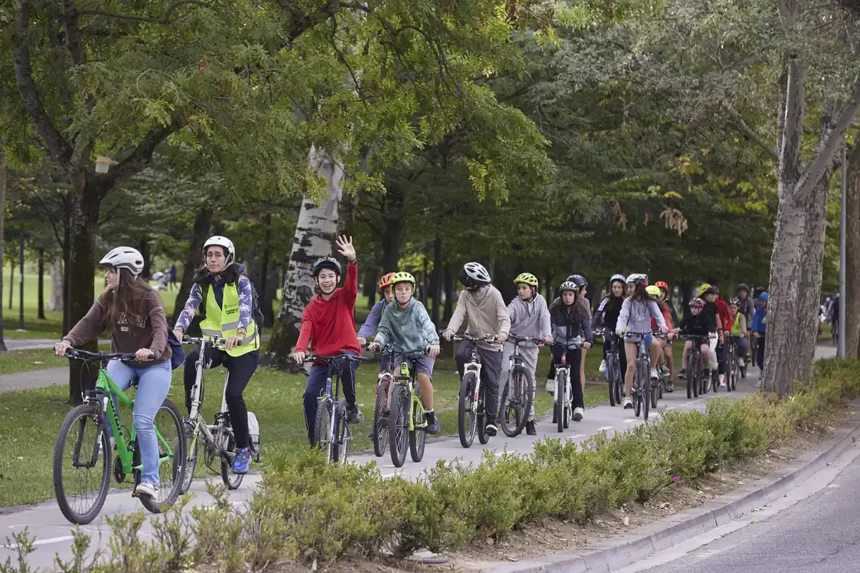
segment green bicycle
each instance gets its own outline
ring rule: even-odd
[[[426,351],[401,352],[390,346],[387,351],[391,356],[389,363],[392,367],[400,360],[399,375],[394,376],[394,384],[390,412],[391,427],[389,430],[392,465],[399,468],[405,463],[407,440],[412,460],[417,463],[423,459],[428,423],[426,419],[424,406],[419,394],[415,369],[410,367],[410,362],[426,355]]]
[[[140,482],[142,466],[134,428],[127,429],[121,423],[113,395],[129,410],[133,410],[133,401],[107,376],[106,367],[109,360],[134,360],[134,354],[119,354],[97,353],[76,349],[69,349],[66,354],[67,358],[100,365],[96,387],[87,393],[82,404],[72,409],[62,423],[55,448],[53,474],[54,490],[61,512],[72,524],[89,524],[99,513],[109,492],[111,469],[117,482],[123,483],[127,475],[133,474],[135,488]],[[160,513],[169,509],[180,495],[186,457],[184,429],[179,409],[170,401],[166,399],[155,416],[154,425],[159,447],[159,495],[155,498],[139,496],[141,502],[151,513]],[[116,458],[112,455],[111,434],[115,439]]]

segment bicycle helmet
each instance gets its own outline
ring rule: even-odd
[[[410,283],[413,287],[414,290],[416,286],[416,281],[414,277],[411,273],[405,272],[396,272],[392,274],[390,282],[392,287],[399,283],[406,282]]]
[[[378,286],[378,290],[382,291],[386,288],[391,287],[391,278],[397,273],[387,273],[381,277]]]
[[[624,275],[620,274],[615,274],[611,277],[610,282],[610,286],[615,282],[619,282],[623,284],[627,283],[626,282],[626,278]]]
[[[644,274],[639,273],[635,273],[628,276],[625,282],[629,284],[648,286],[648,276]]]
[[[123,268],[129,270],[135,278],[142,272],[144,265],[143,257],[139,251],[130,247],[116,247],[110,251],[103,257],[99,263],[100,266],[108,266],[118,269]]]
[[[233,242],[224,236],[217,235],[210,237],[204,244],[203,249],[204,259],[209,246],[219,246],[225,249],[225,268],[229,267],[234,262],[235,256],[235,250]]]
[[[769,296],[767,292],[763,292],[758,296],[759,300],[763,302],[767,302],[769,300]]]
[[[689,305],[691,308],[695,308],[702,309],[705,305],[705,301],[702,299],[697,297],[690,301]]]
[[[738,306],[740,305],[740,301],[739,299],[735,297],[730,300],[729,304],[734,306]]]
[[[580,289],[587,286],[588,284],[587,280],[581,275],[577,274],[573,274],[568,277],[566,281],[575,283]]]
[[[559,295],[564,292],[568,291],[576,293],[579,291],[579,287],[575,283],[571,281],[565,281],[560,285],[559,290]]]
[[[750,293],[750,289],[748,285],[744,283],[740,283],[742,284],[739,284],[736,290],[736,293],[740,293],[742,291],[746,291],[748,295]]]
[[[514,284],[526,284],[533,287],[538,288],[539,283],[538,279],[533,274],[529,273],[522,273],[514,279]]]
[[[710,293],[713,292],[711,285],[707,283],[703,283],[697,290],[697,298],[701,298]]]
[[[342,269],[340,264],[334,257],[325,256],[317,259],[312,266],[312,273],[315,279],[321,271],[325,269],[333,270],[338,276],[342,276]]]
[[[655,297],[660,297],[662,293],[661,294],[660,288],[655,285],[650,285],[646,287],[646,291],[650,296]]]
[[[711,291],[715,294],[719,295],[720,291],[718,285],[714,284],[712,285],[711,286]]]
[[[479,288],[490,284],[491,278],[485,267],[479,263],[475,262],[469,262],[464,265],[459,274],[459,280],[464,287],[470,290]]]
[[[662,289],[668,291],[670,290],[668,284],[664,281],[657,281],[654,285],[660,289]]]

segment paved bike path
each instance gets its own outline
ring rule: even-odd
[[[608,403],[587,409],[583,421],[578,423],[571,422],[571,427],[563,434],[558,434],[550,416],[543,417],[537,424],[538,436],[531,437],[524,434],[512,440],[501,434],[482,447],[476,439],[471,449],[462,448],[456,435],[428,442],[422,463],[414,463],[408,458],[403,468],[394,468],[388,455],[379,459],[371,454],[351,457],[355,463],[377,462],[384,476],[400,475],[417,480],[439,460],[461,459],[466,463],[480,463],[486,449],[498,454],[504,451],[526,454],[531,453],[534,442],[549,437],[561,437],[578,442],[602,431],[613,434],[642,423],[641,418],[636,418],[632,410],[610,407]],[[5,546],[5,538],[27,526],[31,534],[37,537],[35,552],[30,557],[30,564],[44,571],[53,571],[55,553],[65,560],[71,557],[71,526],[60,513],[55,501],[52,500],[12,512],[0,508],[0,563],[16,555],[13,548]],[[92,549],[108,550],[110,534],[106,521],[107,516],[140,511],[143,507],[126,491],[109,494],[100,516],[92,523],[81,528],[92,537]],[[741,381],[736,392],[729,394],[723,391],[688,401],[685,390],[664,395],[659,407],[678,411],[703,410],[707,400],[728,396],[734,399],[755,393],[758,388],[758,369],[752,369],[746,380]],[[239,489],[229,493],[232,502],[239,507],[249,499],[261,479],[259,475],[248,475]],[[191,489],[196,497],[191,505],[205,505],[213,503],[202,480],[196,480]],[[148,521],[139,533],[143,540],[152,540],[153,530]],[[835,355],[835,348],[820,347],[816,353],[817,358]],[[659,420],[659,415],[652,413],[651,420]],[[443,428],[450,432],[456,428]]]

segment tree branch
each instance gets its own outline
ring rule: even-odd
[[[161,18],[156,18],[111,12],[100,10],[86,10],[76,11],[76,15],[87,15],[107,17],[117,19],[126,20],[164,25],[170,24],[172,18],[178,8],[184,5],[194,5],[208,7],[213,3],[196,0],[184,0],[175,3],[168,7],[164,14]],[[70,4],[74,5],[74,1],[66,0],[64,4]]]
[[[738,111],[727,101],[723,100],[721,104],[724,109],[735,122],[743,133],[763,149],[776,160],[778,161],[779,157],[776,149],[747,124]]]
[[[143,170],[149,163],[156,147],[164,141],[168,136],[177,131],[183,126],[183,122],[177,118],[167,126],[156,128],[150,131],[130,154],[124,159],[120,161],[118,166],[110,171],[108,175],[101,176],[112,184],[131,177]]]
[[[27,39],[29,20],[28,2],[20,1],[18,5],[15,24],[14,45],[14,60],[13,64],[18,89],[24,107],[31,119],[37,132],[47,148],[49,154],[54,161],[64,169],[68,168],[73,156],[73,148],[62,135],[49,117],[42,101],[39,88],[32,76],[31,56]]]

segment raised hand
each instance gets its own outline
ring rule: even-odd
[[[347,237],[345,234],[337,238],[336,243],[339,253],[352,263],[356,258],[356,252],[353,243],[352,237]]]

